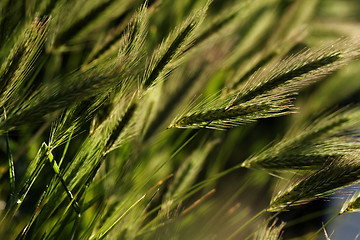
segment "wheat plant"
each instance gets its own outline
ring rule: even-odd
[[[289,227],[298,223],[297,217],[286,221],[283,215],[301,209],[303,217],[311,226],[295,237],[302,239],[327,237],[325,227],[316,227],[311,201],[327,198],[340,189],[360,181],[360,111],[358,105],[360,88],[358,59],[360,55],[359,13],[360,5],[357,1],[297,0],[214,1],[202,0],[193,1],[77,0],[36,0],[22,1],[0,0],[0,157],[0,239],[289,239],[297,235]],[[332,217],[337,218],[359,209],[359,195],[354,191]],[[328,212],[324,207],[320,214]]]

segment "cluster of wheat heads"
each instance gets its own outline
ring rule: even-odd
[[[359,73],[355,61],[360,55],[360,39],[355,37],[357,26],[355,22],[343,22],[341,17],[330,24],[322,20],[332,14],[322,10],[326,1],[301,0],[211,1],[138,1],[132,0],[60,1],[38,0],[21,1],[1,0],[0,5],[0,131],[1,135],[0,198],[0,238],[13,239],[280,239],[287,224],[276,219],[276,215],[293,207],[325,196],[360,180],[359,147],[358,132],[360,111],[356,104],[348,105],[350,97],[360,89],[359,81],[353,80]],[[276,175],[291,179],[289,173],[297,175],[296,180],[274,196]],[[357,211],[359,199],[355,194],[343,207],[340,213]],[[354,6],[345,4],[345,8],[350,13]],[[335,1],[330,5],[337,8],[339,3]],[[273,140],[283,134],[282,140]],[[331,29],[336,24],[342,28]]]

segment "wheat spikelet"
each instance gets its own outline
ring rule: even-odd
[[[242,163],[242,167],[253,168],[274,169],[278,170],[291,169],[304,169],[315,170],[320,168],[326,164],[335,160],[360,148],[360,144],[355,139],[345,138],[332,138],[334,139],[306,142],[302,142],[297,144],[289,145],[282,144],[281,141],[279,144],[269,148],[257,155],[251,157]]]
[[[115,149],[115,147],[119,147],[119,143],[115,145],[116,142],[122,132],[129,123],[134,114],[136,110],[138,105],[136,101],[137,100],[131,100],[128,107],[127,108],[118,122],[116,128],[115,126],[111,133],[105,145],[105,149],[104,152],[107,153],[111,150]]]
[[[233,105],[235,105],[241,102],[245,102],[250,100],[254,98],[259,95],[269,92],[274,89],[282,85],[287,83],[289,81],[302,76],[325,66],[328,66],[339,60],[340,60],[340,54],[335,52],[331,55],[327,56],[322,56],[318,59],[307,62],[305,60],[303,65],[294,64],[294,66],[288,65],[289,69],[282,69],[281,73],[276,73],[271,77],[267,79],[263,82],[256,85],[252,85],[248,88],[243,89],[239,94],[237,98],[234,100]],[[291,58],[290,62],[293,60]],[[287,59],[284,61],[288,61]]]
[[[197,12],[187,19],[186,19],[184,23],[172,32],[169,36],[159,47],[153,54],[152,58],[151,58],[146,70],[142,81],[144,89],[146,89],[153,85],[157,79],[161,79],[161,76],[166,76],[176,66],[175,61],[180,60],[183,54],[190,49],[193,44],[194,38],[194,31],[202,22],[206,12],[208,5]],[[171,62],[173,66],[169,67]]]
[[[173,125],[172,124],[169,128],[183,127],[198,124],[196,123],[201,123],[205,124],[215,119],[218,120],[230,120],[236,118],[240,116],[244,116],[244,122],[246,116],[254,112],[258,112],[265,111],[271,108],[271,106],[265,105],[255,105],[241,106],[241,105],[234,108],[223,108],[211,110],[203,113],[195,113],[189,116],[185,116],[179,120]]]
[[[330,46],[326,46],[318,50],[313,51],[309,50],[305,51],[276,63],[271,64],[254,73],[250,78],[238,92],[223,99],[219,97],[208,103],[202,103],[179,116],[174,120],[170,127],[195,128],[203,127],[212,128],[226,128],[253,121],[258,119],[284,115],[294,112],[292,101],[299,90],[314,82],[314,80],[335,70],[359,55],[359,46],[355,44],[350,44],[350,40],[339,40]],[[263,107],[265,105],[270,106],[266,111]],[[244,112],[237,110],[242,108]],[[244,110],[245,105],[248,110]],[[351,49],[347,48],[351,45]]]
[[[356,212],[360,211],[360,192],[359,192],[355,194],[349,199],[344,203],[339,213],[340,214],[342,214],[346,212]]]
[[[276,219],[271,225],[265,226],[263,227],[255,233],[254,240],[278,240],[282,239],[282,231],[285,225],[286,225],[285,222],[283,222],[279,224],[278,225]]]
[[[6,130],[12,129],[26,121],[32,120],[33,121],[57,110],[80,103],[91,98],[95,99],[95,105],[97,105],[113,91],[121,89],[124,95],[133,83],[133,78],[131,70],[136,66],[141,58],[139,55],[143,42],[146,25],[146,21],[142,21],[145,17],[145,10],[142,8],[133,18],[129,24],[128,31],[124,34],[119,51],[117,51],[117,56],[112,58],[105,57],[99,61],[94,61],[87,65],[82,67],[82,71],[76,71],[64,77],[72,80],[67,82],[57,81],[50,86],[46,85],[41,86],[34,94],[30,96],[27,102],[23,104],[16,102],[12,108],[8,110],[9,114],[8,118],[0,120],[0,132]],[[97,108],[94,105],[92,109]]]
[[[279,193],[272,201],[268,210],[271,211],[277,211],[292,205],[298,204],[324,196],[338,189],[354,183],[360,180],[360,175],[359,152],[349,154],[322,169],[295,183],[284,191]]]
[[[44,51],[44,46],[47,36],[50,19],[43,19],[35,18],[31,24],[26,29],[21,39],[14,46],[6,60],[2,64],[0,71],[0,87],[1,95],[0,106],[6,107],[10,112],[15,104],[19,104],[20,101],[24,101],[24,96],[33,80],[29,79],[35,68],[41,59],[40,58]]]
[[[346,108],[324,117],[322,117],[311,123],[306,127],[290,130],[283,139],[274,145],[259,153],[249,158],[242,163],[242,167],[255,167],[267,169],[318,169],[324,165],[356,150],[359,149],[360,145],[356,139],[357,133],[357,127],[359,124],[359,116],[360,112],[358,108]]]

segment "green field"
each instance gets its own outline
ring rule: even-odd
[[[119,0],[27,0],[22,1],[0,0],[0,239],[227,239],[331,239],[327,224],[360,209],[360,197],[356,189],[347,192],[339,208],[327,204],[338,190],[360,181],[360,64],[360,2],[335,0],[155,0],[151,1]]]

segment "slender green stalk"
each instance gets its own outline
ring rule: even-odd
[[[46,189],[42,194],[37,205],[37,207],[28,224],[24,227],[22,231],[18,236],[16,239],[19,240],[26,238],[27,235],[30,229],[34,222],[35,222],[36,218],[40,212],[40,210],[42,206],[44,203],[45,198],[47,194],[47,188],[48,190],[47,186]]]
[[[315,238],[323,229],[326,229],[324,228],[339,216],[341,215],[339,214],[337,214],[324,224],[323,225],[318,231],[313,234],[309,240],[311,240]]]
[[[15,202],[13,206],[10,206],[10,208],[9,212],[15,213],[23,202],[29,191],[36,179],[39,175],[42,169],[45,165],[46,160],[45,149],[42,145],[34,161],[36,161],[36,167],[28,178],[22,186],[20,190],[18,192],[16,196],[16,204]]]
[[[111,229],[120,221],[135,207],[144,199],[146,195],[144,195],[135,202],[120,216],[109,228],[104,231],[98,236],[97,237],[96,239],[100,239],[99,240],[104,238]]]
[[[68,141],[67,141],[63,151],[62,156],[59,162],[59,167],[60,167],[62,163],[65,158],[65,156],[69,147],[71,139],[72,139],[72,136],[74,131],[71,131],[71,132],[68,138]]]
[[[72,205],[74,209],[77,213],[81,213],[81,210],[78,204],[75,200],[73,195],[69,189],[68,189],[66,184],[61,173],[59,168],[55,160],[54,159],[53,155],[50,150],[46,144],[47,143],[43,143],[44,148],[45,146],[46,151],[46,155],[55,173],[58,177],[72,203]]]
[[[264,209],[258,213],[250,219],[244,224],[230,235],[226,240],[230,240],[234,238],[238,234],[246,227],[255,220],[259,217],[266,212],[266,209]]]
[[[6,139],[6,143],[8,159],[9,173],[10,192],[10,201],[9,199],[10,205],[13,205],[16,197],[15,178],[15,174],[14,163],[10,147],[9,141],[9,137],[7,131],[5,135]]]

